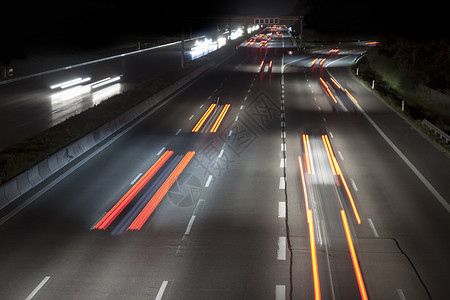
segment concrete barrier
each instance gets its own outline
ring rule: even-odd
[[[126,125],[171,95],[209,69],[215,65],[215,62],[210,62],[187,75],[170,86],[165,88],[119,116],[90,133],[57,152],[28,170],[20,174],[14,178],[0,185],[0,210],[22,195],[58,171],[72,161],[119,130]]]

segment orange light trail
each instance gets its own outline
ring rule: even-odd
[[[325,139],[327,148],[327,153],[329,150],[333,163],[334,167],[336,171],[336,175],[339,175],[341,179],[342,183],[350,201],[352,208],[353,211],[358,224],[361,224],[361,220],[355,204],[354,200],[346,182],[336,158],[332,149],[331,146],[330,142],[327,135],[324,135],[323,138]]]
[[[152,166],[133,186],[104,216],[94,227],[94,229],[101,229],[105,230],[123,210],[132,200],[139,192],[158,171],[170,157],[174,152],[172,151],[166,151]]]
[[[355,273],[360,293],[361,297],[362,300],[367,300],[368,296],[365,287],[364,280],[363,280],[361,272],[356,254],[353,243],[349,228],[348,221],[345,214],[344,210],[340,211],[344,228],[347,241]]]
[[[216,121],[212,127],[210,131],[211,132],[216,132],[224,117],[228,110],[230,106],[230,104],[226,104],[223,109],[219,116],[218,117]]]
[[[308,199],[306,187],[305,180],[303,172],[303,167],[301,161],[302,160],[301,156],[298,156],[298,159],[301,176],[303,191],[303,192],[305,203],[306,213],[309,209]]]
[[[330,78],[330,79],[335,85],[339,90],[340,88],[340,87],[338,83],[331,77]]]
[[[140,213],[133,222],[128,228],[127,230],[140,230],[145,223],[166,194],[170,189],[173,184],[195,154],[195,151],[189,151],[183,158],[165,181]]]
[[[345,91],[350,98],[356,103],[359,103],[357,101],[350,93],[346,88]]]
[[[335,103],[337,103],[337,101],[335,97],[333,95],[329,89],[328,85],[327,85],[321,77],[319,77],[320,80],[324,87],[325,87],[326,91],[330,97],[334,100]]]
[[[260,68],[262,68],[264,64],[264,59],[260,64]]]
[[[309,135],[306,135],[306,142],[308,151],[307,153],[307,157],[309,160],[311,174],[313,174],[315,173],[314,166],[312,158],[312,153],[309,139]]]
[[[314,287],[315,300],[321,300],[320,284],[318,268],[317,256],[315,240],[314,229],[312,211],[308,209],[307,214],[308,223],[310,239],[311,256],[312,264],[313,279]]]
[[[305,151],[305,156],[306,170],[308,174],[311,174],[311,169],[310,162],[308,156],[308,148],[306,136],[304,133],[302,136],[303,144]]]
[[[318,58],[316,58],[311,62],[311,66],[315,66],[314,65],[318,60]]]
[[[325,139],[325,135],[322,135],[322,139],[325,147],[328,159],[334,176],[335,174],[336,176],[336,171],[333,164],[333,160],[331,156],[331,154],[328,147],[327,143]]]
[[[323,58],[319,63],[319,64],[321,67],[326,60],[326,58]]]
[[[192,130],[192,132],[198,132],[201,127],[213,110],[215,108],[216,104],[212,103],[214,104],[211,104],[207,111],[206,111],[202,117],[197,123]]]

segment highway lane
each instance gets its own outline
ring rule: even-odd
[[[23,299],[33,293],[35,299],[62,298],[158,298],[158,293],[169,299],[189,298],[210,299],[212,295],[218,299],[273,298],[288,282],[286,270],[288,264],[284,257],[280,262],[276,256],[285,256],[278,241],[285,222],[279,220],[278,200],[284,195],[280,189],[280,127],[279,109],[276,96],[280,95],[279,75],[259,74],[253,50],[241,49],[230,59],[201,78],[165,106],[151,115],[62,180],[58,184],[6,222],[0,229],[1,240],[0,255],[2,263],[1,279],[4,284],[0,292],[2,298]],[[183,155],[189,151],[197,152],[167,196],[141,230],[114,234],[127,209],[106,231],[91,229],[101,218],[131,187],[141,173],[145,173],[166,150],[174,151],[174,155]],[[220,105],[227,103],[231,105],[217,133],[190,132],[210,103],[216,103]],[[279,66],[281,51],[274,58]],[[163,176],[163,172],[157,173],[155,180]],[[255,48],[256,56],[263,52]]]
[[[0,149],[12,144],[23,140],[39,132],[57,124],[72,116],[100,103],[113,95],[120,93],[141,82],[164,72],[177,70],[180,65],[180,55],[181,51],[180,44],[172,45],[112,59],[108,59],[93,63],[88,63],[55,72],[46,73],[38,76],[0,85],[0,124],[2,128],[11,128],[15,130],[1,130]],[[72,90],[67,92],[70,88],[62,90],[58,89],[51,90],[50,86],[77,78],[92,78],[86,85],[109,77],[113,78],[121,76],[118,82],[97,88]],[[190,48],[194,46],[195,40],[185,42],[185,62],[191,61]]]
[[[289,299],[290,279],[293,286],[293,299],[313,299],[315,294],[310,230],[314,230],[320,289],[323,299],[361,299],[341,210],[344,211],[369,299],[426,299],[427,295],[409,259],[435,299],[444,299],[446,290],[448,243],[445,238],[449,215],[359,111],[352,104],[337,107],[318,78],[323,77],[333,94],[337,94],[325,68],[310,69],[311,55],[284,56],[280,48],[290,46],[289,39],[271,41],[268,48],[243,47],[227,60],[207,73],[78,168],[73,171],[47,192],[0,226],[1,298],[22,299],[36,291],[33,299],[63,298],[240,299]],[[140,230],[126,231],[121,222],[133,221],[131,208],[137,205],[155,182],[167,178],[177,162],[177,155],[183,156],[190,151],[196,152],[172,187]],[[104,231],[93,229],[111,208],[165,155],[166,151],[174,152],[144,188]],[[364,89],[357,89],[345,73],[336,80],[348,89],[368,113],[371,106],[379,105],[387,115],[391,113]],[[343,176],[334,176],[327,150],[331,149]],[[215,134],[209,131],[227,104],[231,104]],[[273,61],[272,72],[258,72],[263,58]],[[309,175],[299,157],[309,157],[316,171]],[[216,105],[196,133],[191,132],[212,104]],[[344,184],[345,179],[361,220],[359,225]],[[306,203],[310,206],[314,226],[308,224]],[[336,56],[328,69],[333,74],[332,66],[346,60]],[[292,245],[292,276],[290,270],[289,240]],[[310,137],[310,146],[302,140],[304,132]],[[330,140],[330,149],[323,143],[322,134]],[[284,207],[288,207],[289,232],[286,226],[286,213]],[[284,78],[280,75],[282,62],[286,64]],[[337,101],[352,101],[342,95]],[[441,160],[443,173],[447,163],[445,159]],[[445,197],[447,190],[439,186],[439,190]],[[304,185],[309,198],[306,202]],[[341,107],[353,108],[346,112]],[[422,137],[413,135],[413,141]]]
[[[449,274],[447,260],[449,246],[447,236],[449,225],[448,213],[444,207],[393,150],[355,106],[347,112],[341,111],[332,98],[326,94],[319,77],[326,81],[338,101],[351,103],[351,99],[338,91],[325,69],[312,70],[310,63],[311,59],[300,59],[286,70],[287,99],[297,99],[287,103],[288,139],[288,144],[294,144],[292,151],[298,154],[302,146],[299,136],[305,129],[327,132],[335,149],[337,159],[341,163],[351,191],[357,198],[356,204],[361,216],[361,225],[350,222],[363,275],[367,288],[369,298],[380,299],[420,299],[429,298],[420,280],[422,279],[433,299],[445,299],[448,289],[445,284]],[[448,173],[448,158],[427,142],[406,123],[377,99],[353,80],[345,67],[353,60],[353,57],[328,59],[337,61],[328,67],[340,86],[348,89],[358,102],[396,144],[447,200],[449,191],[445,184]],[[328,283],[325,287],[321,284],[322,291],[334,293],[336,298],[348,299],[347,291],[341,289],[342,285],[333,286]],[[332,280],[341,278],[331,268],[331,272],[319,269],[320,279],[326,275]],[[339,221],[328,215],[323,220],[336,225]],[[305,208],[301,206],[295,209],[301,215]],[[306,228],[294,234],[304,236]],[[304,245],[299,242],[298,248],[303,249]],[[304,261],[302,255],[297,256],[300,261]],[[309,111],[308,117],[301,111]],[[294,179],[299,180],[292,171]]]

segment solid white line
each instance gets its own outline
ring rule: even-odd
[[[406,300],[406,298],[403,292],[403,290],[398,288],[399,289],[396,289],[398,295],[401,300]]]
[[[276,285],[275,290],[276,297],[275,300],[285,300],[285,293],[286,295],[285,289],[285,285]]]
[[[135,184],[137,180],[141,177],[143,173],[139,173],[130,184],[131,185]]]
[[[161,148],[161,149],[157,154],[157,156],[161,155],[162,153],[166,148],[167,147],[165,147]]]
[[[50,276],[46,276],[38,285],[28,296],[25,300],[29,300],[33,298],[38,292],[45,284],[50,278]]]
[[[450,205],[442,196],[432,185],[423,175],[413,164],[403,153],[387,136],[378,126],[367,114],[362,108],[359,104],[355,103],[356,106],[359,110],[366,118],[387,143],[414,173],[422,182],[435,197],[447,211],[450,214]]]
[[[368,218],[368,222],[370,227],[371,227],[372,233],[373,231],[374,236],[378,238],[379,236],[377,231],[371,219],[372,218]]]
[[[285,177],[280,177],[279,185],[279,189],[285,189]]]
[[[278,246],[277,259],[280,260],[286,260],[286,237],[284,237],[280,236],[278,240]]]
[[[166,288],[168,284],[168,281],[163,281],[162,285],[161,286],[155,299],[156,300],[161,300],[165,291]]]
[[[286,202],[282,201],[280,202],[278,202],[278,218],[285,218],[286,216]]]
[[[187,236],[190,233],[193,223],[196,217],[196,215],[192,215],[187,227],[185,233]]]
[[[213,176],[214,175],[209,175],[209,176],[205,185],[205,187],[209,187],[210,184],[212,180]]]

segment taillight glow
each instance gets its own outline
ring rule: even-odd
[[[158,205],[175,182],[181,173],[195,154],[195,151],[189,151],[183,158],[165,181],[140,213],[128,228],[127,230],[140,230],[144,224],[148,219]]]
[[[210,131],[211,133],[216,132],[224,117],[228,110],[230,106],[230,104],[226,104],[222,110],[222,111],[216,120]]]
[[[367,300],[368,296],[365,287],[364,280],[363,280],[360,268],[354,247],[347,219],[344,210],[340,211],[343,224],[348,245],[354,270],[356,277],[361,297],[362,300]]]
[[[172,151],[166,151],[152,166],[133,186],[104,216],[94,227],[94,229],[106,229],[115,219],[132,200],[158,171],[170,157],[174,152]]]
[[[313,276],[314,290],[315,300],[321,300],[320,284],[318,267],[317,256],[316,245],[315,240],[314,229],[312,211],[308,209],[307,214],[308,226],[309,230],[310,242],[311,254],[312,268]]]
[[[192,130],[192,132],[198,132],[201,127],[213,110],[215,108],[216,104],[212,103],[214,104],[211,104],[207,111],[206,111],[202,117],[197,123]]]
[[[305,204],[306,212],[309,210],[308,198],[307,193],[305,180],[303,170],[302,159],[300,155],[298,158],[298,159],[300,171],[302,183],[303,192]]]
[[[316,58],[311,62],[311,66],[315,66],[314,65],[318,60],[318,58]]]
[[[320,66],[324,65],[323,64],[326,60],[326,58],[325,58],[321,59],[321,61],[319,63]]]
[[[330,152],[330,156],[333,162],[332,167],[333,169],[333,165],[336,172],[336,175],[339,175],[342,183],[350,201],[351,205],[353,211],[358,224],[361,224],[361,220],[358,212],[352,195],[349,189],[336,158],[332,149],[331,146],[330,142],[327,135],[323,135],[322,138],[323,138],[326,145],[326,150]]]
[[[349,91],[346,89],[345,90],[345,91],[350,98],[356,103],[358,103],[357,100],[352,96],[354,95],[351,95]]]

